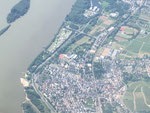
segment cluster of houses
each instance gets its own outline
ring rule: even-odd
[[[88,18],[93,16],[99,13],[100,9],[100,4],[95,0],[90,0],[90,3],[91,5],[89,9],[85,10],[84,16]],[[96,4],[96,2],[97,2],[97,3]]]

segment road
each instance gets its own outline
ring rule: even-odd
[[[107,32],[107,35],[102,37],[100,36],[101,34],[98,36],[99,38],[97,39],[98,40],[100,39],[102,41],[99,43],[99,47],[97,47],[94,57],[93,57],[93,61],[92,61],[92,72],[94,77],[94,68],[93,68],[93,65],[94,65],[94,59],[97,52],[100,47],[101,47],[104,42],[108,37],[112,33],[117,29],[123,25],[143,6],[144,2],[140,4],[140,7],[137,8],[131,13],[132,14],[127,17],[127,19],[123,21],[124,21],[116,26],[114,26],[114,29],[111,32],[109,32],[106,30],[102,33]],[[100,99],[100,97],[98,97],[99,111],[100,111],[100,113],[103,113],[102,106],[99,99]],[[100,38],[101,38],[101,39]]]
[[[101,101],[99,96],[98,98],[98,108],[97,113],[103,113]]]
[[[51,111],[53,113],[57,113],[53,107],[47,100],[44,96],[36,87],[36,83],[34,81],[34,77],[32,80],[32,85],[36,92],[40,95],[41,99]]]

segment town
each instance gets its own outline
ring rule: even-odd
[[[146,28],[140,29],[131,26],[132,21],[138,21],[138,19],[134,20],[135,15],[139,12],[145,9],[140,8],[147,5],[150,9],[150,2],[147,0],[123,0],[120,4],[122,3],[123,10],[111,12],[106,14],[105,10],[101,11],[100,7],[108,7],[108,3],[104,1],[103,2],[95,0],[90,0],[90,6],[88,10],[87,8],[83,14],[84,19],[89,19],[96,15],[97,15],[97,23],[93,24],[95,21],[90,20],[84,25],[71,22],[65,21],[61,29],[57,34],[55,39],[45,52],[46,54],[42,55],[43,62],[39,64],[39,62],[33,64],[36,64],[36,66],[32,64],[30,69],[35,71],[32,72],[29,70],[26,78],[31,77],[29,81],[31,86],[32,86],[38,94],[42,97],[48,108],[53,108],[52,112],[65,113],[127,113],[138,112],[141,110],[148,112],[150,112],[150,108],[143,108],[139,110],[135,107],[138,105],[134,102],[133,108],[127,104],[132,102],[127,98],[127,91],[132,85],[129,83],[144,80],[149,80],[150,74],[150,61],[149,50],[143,47],[149,47],[148,44],[144,46],[149,40],[149,32]],[[135,46],[135,42],[139,43],[141,42],[136,40],[142,40],[138,36],[146,37],[145,42],[143,41],[140,47],[135,47],[134,51],[132,46]],[[141,85],[139,87],[141,92],[144,86]],[[126,5],[129,6],[126,11]],[[48,57],[45,55],[50,54]],[[130,45],[127,48],[126,45]],[[136,90],[133,92],[133,95]]]

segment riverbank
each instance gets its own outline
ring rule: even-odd
[[[29,10],[27,14],[23,17],[14,22],[10,28],[0,37],[0,53],[1,51],[0,60],[0,69],[1,67],[0,76],[0,91],[1,89],[0,98],[0,112],[5,113],[21,113],[22,111],[21,105],[22,103],[25,99],[25,95],[23,87],[20,82],[20,78],[24,77],[22,72],[25,72],[30,64],[35,58],[52,39],[54,35],[62,23],[66,15],[70,10],[74,0],[57,0],[53,1],[47,0],[42,1],[40,0],[31,0],[30,10]],[[9,5],[9,1],[4,0],[5,3],[3,7],[1,3],[0,6],[0,12],[5,12],[4,18],[3,16],[2,18],[2,14],[0,20],[3,19],[1,18],[6,19],[7,15],[5,14],[8,14],[10,10],[10,8],[6,11],[8,12],[3,11]],[[11,8],[20,0],[11,0],[10,3]],[[61,5],[63,4],[67,4],[67,8],[66,5]],[[4,24],[6,25],[4,21],[3,26]],[[13,1],[14,3],[11,2]],[[61,8],[62,10],[59,9]]]
[[[41,112],[46,113],[55,113],[57,112],[55,108],[46,97],[46,96],[43,95],[45,94],[41,94],[38,90],[37,92],[38,89],[36,89],[36,83],[34,83],[33,76],[30,74],[34,72],[36,73],[34,69],[32,70],[31,68],[35,66],[36,62],[40,60],[40,64],[41,63],[45,61],[48,57],[50,57],[49,53],[46,53],[48,52],[44,50],[44,51],[41,52],[35,59],[28,68],[28,72],[25,75],[25,79],[21,79],[21,81],[23,85],[28,99],[30,99],[31,103]],[[58,36],[59,32],[63,26],[64,23],[63,23],[57,32],[53,39],[48,46],[52,44],[51,43],[55,40],[57,34]],[[71,14],[73,13],[69,13],[67,16],[67,17]],[[40,57],[41,59],[41,56],[43,60],[41,61]],[[46,49],[48,49],[47,46]],[[34,102],[36,101],[37,103]]]

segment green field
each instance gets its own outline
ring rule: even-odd
[[[117,35],[118,36],[125,39],[129,39],[133,37],[134,36],[130,35],[119,32]]]
[[[143,91],[147,99],[147,103],[150,104],[150,95],[149,97],[150,93],[149,95],[150,91],[150,88],[148,87],[143,87]]]
[[[123,98],[124,103],[128,109],[129,108],[132,111],[138,112],[141,111],[149,111],[150,113],[150,104],[149,106],[150,100],[150,82],[140,81],[138,82],[136,82],[128,84],[128,88],[126,93],[125,94]]]
[[[136,29],[131,27],[125,26],[124,30],[125,34],[130,35],[134,35],[139,31]]]
[[[130,57],[134,57],[132,58],[139,56],[137,55],[146,54],[150,54],[150,35],[148,35],[144,37],[139,37],[135,39],[129,41],[121,42],[116,42],[121,46],[119,47],[125,48],[123,49],[127,52],[124,54]]]
[[[69,50],[69,52],[71,52],[79,46],[83,44],[90,44],[94,41],[91,39],[90,41],[90,38],[86,36],[85,36],[73,44],[68,48]]]
[[[150,35],[149,35],[144,38],[139,38],[132,40],[131,46],[130,44],[126,49],[130,51],[136,53],[140,53],[138,52],[143,53],[150,53]]]
[[[109,3],[105,1],[102,2],[102,7],[104,8],[109,6]]]
[[[86,108],[91,108],[94,104],[94,102],[92,98],[87,98],[86,100],[86,104],[85,102],[84,105]]]
[[[137,40],[133,41],[126,49],[128,51],[135,53],[139,53],[141,47],[143,43],[144,42],[141,42]]]
[[[130,91],[126,92],[126,93],[123,99],[124,103],[128,109],[130,109],[132,112],[134,109],[133,105],[134,107],[133,98],[132,92],[128,92]]]
[[[143,54],[144,53],[150,53],[150,44],[146,44],[148,43],[144,44],[144,45],[141,50]]]
[[[123,30],[128,34],[134,34],[135,30],[134,32],[134,29],[130,28],[127,28]]]

